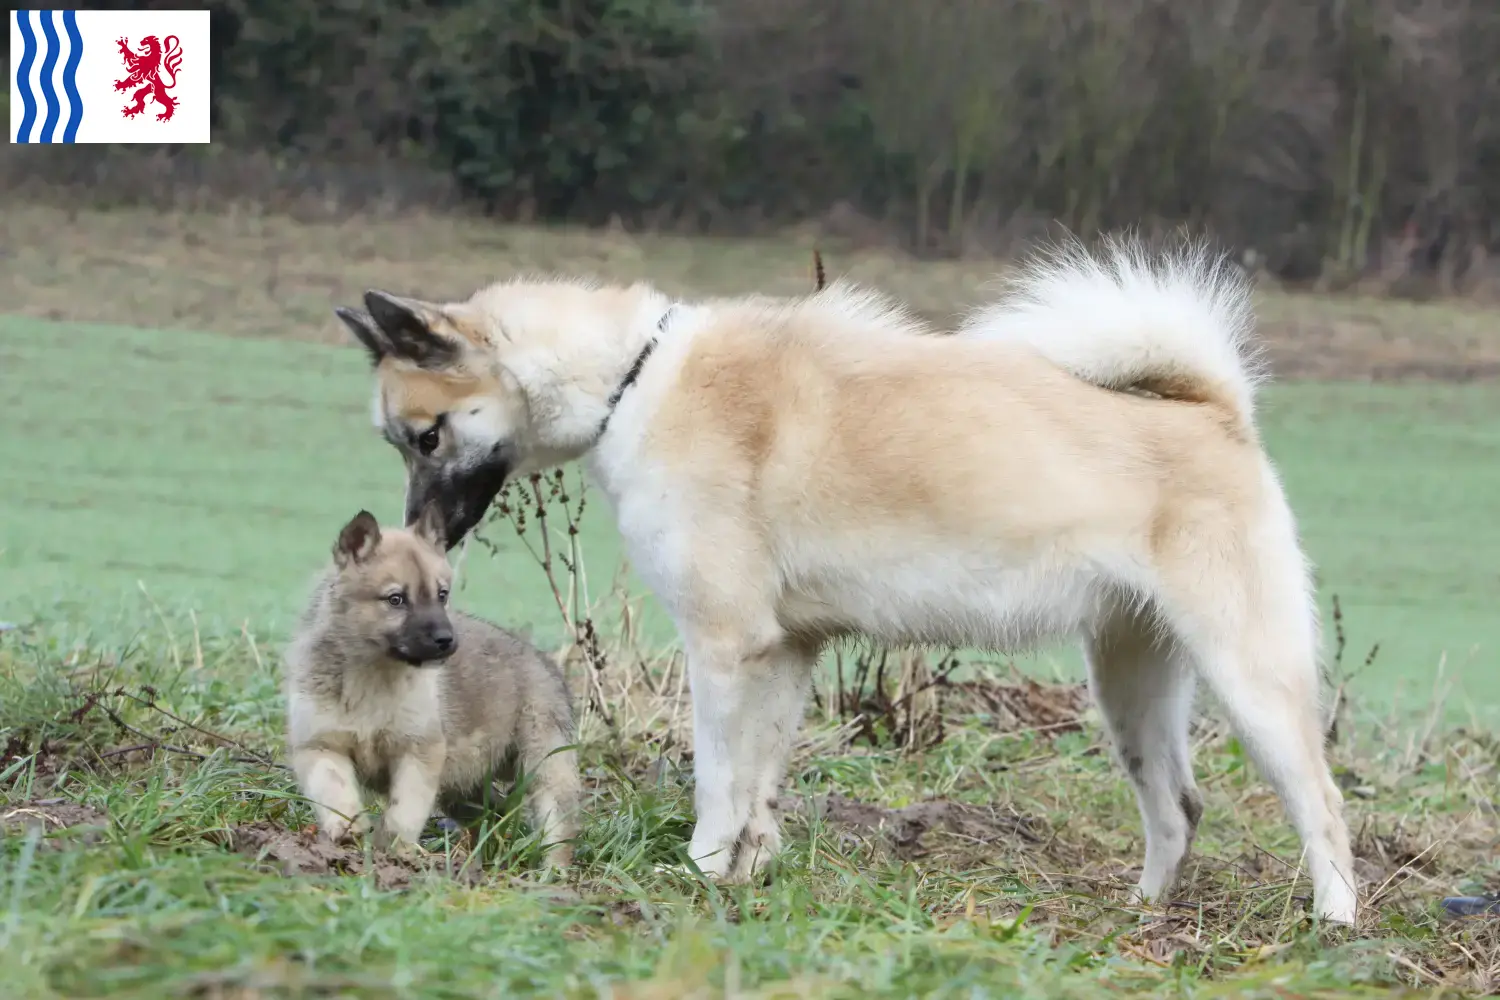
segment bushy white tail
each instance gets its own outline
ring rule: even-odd
[[[1198,243],[1153,256],[1132,238],[1107,240],[1100,252],[1091,253],[1075,242],[1047,250],[1021,266],[999,301],[976,311],[963,323],[959,335],[997,339],[1026,344],[1080,379],[1111,389],[1143,389],[1168,398],[1204,403],[1226,409],[1247,433],[1253,431],[1253,395],[1263,369],[1249,342],[1253,326],[1250,282],[1230,261]]]

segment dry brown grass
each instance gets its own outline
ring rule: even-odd
[[[10,203],[0,211],[0,305],[6,312],[48,318],[342,342],[345,334],[332,315],[332,306],[355,301],[366,287],[381,286],[430,297],[464,296],[483,283],[523,271],[558,271],[621,280],[648,279],[677,294],[800,293],[813,289],[812,251],[821,245],[830,274],[869,283],[900,297],[935,322],[945,323],[981,298],[1003,264],[993,261],[921,261],[887,248],[856,247],[805,227],[775,240],[723,240],[505,225],[458,215],[359,216],[342,222],[304,221],[233,207],[216,214],[140,210],[70,211],[45,205]],[[1267,289],[1261,296],[1262,331],[1278,375],[1295,378],[1486,380],[1500,375],[1500,311],[1458,301],[1421,304],[1352,295],[1312,295]]]

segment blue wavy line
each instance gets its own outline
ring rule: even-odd
[[[47,108],[47,113],[40,136],[40,143],[50,143],[56,126],[60,117],[61,103],[52,81],[52,76],[56,66],[59,46],[59,40],[53,18],[53,10],[38,11],[46,46],[46,50],[39,76],[39,82]]]
[[[62,18],[70,43],[70,53],[64,68],[62,82],[70,103],[70,111],[69,118],[64,130],[63,143],[74,143],[83,118],[84,109],[76,84],[76,74],[83,52],[83,43],[76,24],[76,12],[70,9],[62,11]]]
[[[22,102],[23,114],[16,139],[20,143],[30,142],[31,127],[35,121],[37,106],[29,81],[30,73],[36,54],[36,39],[30,25],[29,11],[17,10],[14,14],[23,43],[23,51],[16,73],[17,89]]]

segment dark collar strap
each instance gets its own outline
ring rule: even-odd
[[[646,363],[658,344],[658,339],[654,336],[642,348],[616,388],[607,399],[607,411],[600,424],[598,434],[601,438],[607,428],[611,416],[627,390],[637,381]],[[663,315],[657,325],[658,333],[664,332],[676,308],[673,304]]]

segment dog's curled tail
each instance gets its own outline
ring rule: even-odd
[[[968,317],[959,335],[1024,343],[1079,379],[1113,390],[1145,390],[1169,399],[1206,404],[1225,411],[1246,436],[1254,436],[1253,395],[1264,369],[1250,341],[1253,325],[1250,282],[1230,260],[1197,243],[1153,255],[1132,239],[1114,238],[1093,254],[1076,243],[1051,248],[1023,264],[1011,278],[1003,298]]]

